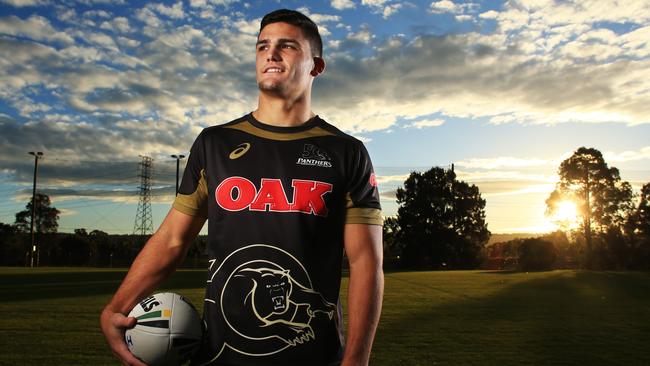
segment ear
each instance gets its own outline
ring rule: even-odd
[[[314,66],[310,73],[311,76],[316,77],[325,71],[326,65],[324,59],[321,57],[313,57],[314,62]]]

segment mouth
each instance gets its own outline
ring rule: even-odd
[[[273,303],[274,310],[282,310],[285,308],[284,301],[284,296],[275,296],[277,297],[272,297],[271,299]]]
[[[274,66],[270,66],[272,67],[268,67],[263,70],[263,73],[280,73],[284,71],[282,68]]]

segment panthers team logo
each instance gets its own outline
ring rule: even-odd
[[[312,144],[304,144],[303,150],[300,157],[299,156],[296,164],[310,166],[314,166],[328,168],[332,167],[331,159],[325,150],[321,149],[316,146]]]
[[[218,305],[217,315],[221,316],[226,325],[227,334],[221,344],[213,345],[218,353],[214,359],[218,358],[225,348],[250,356],[263,356],[273,354],[314,341],[320,335],[313,326],[314,322],[323,322],[336,321],[335,317],[337,309],[336,304],[328,301],[318,292],[314,290],[310,277],[304,267],[293,255],[279,248],[263,244],[257,244],[241,248],[232,253],[215,269],[211,269],[212,274],[209,287],[215,290],[206,297],[206,306]]]

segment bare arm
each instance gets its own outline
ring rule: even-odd
[[[129,311],[143,298],[153,292],[162,281],[174,272],[179,263],[183,260],[193,240],[198,234],[205,222],[204,218],[190,216],[172,208],[157,231],[147,242],[133,263],[127,275],[109,303],[104,309],[100,318],[102,330],[113,353],[126,365],[144,365],[129,352],[124,340],[124,334],[125,330],[135,325],[135,319],[126,317]]]
[[[345,248],[350,264],[350,274],[348,294],[348,326],[346,346],[342,366],[353,366],[368,365],[372,345],[380,316],[383,296],[384,278],[382,267],[383,254],[382,237],[382,229],[380,225],[346,224],[344,235]]]

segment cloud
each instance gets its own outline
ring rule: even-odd
[[[425,119],[436,112],[445,117],[475,118],[485,117],[495,124],[511,123],[618,122],[632,125],[650,122],[649,78],[650,62],[646,59],[629,59],[630,55],[645,57],[649,49],[646,41],[650,27],[639,27],[622,34],[599,28],[585,29],[583,24],[556,24],[548,30],[549,37],[526,33],[529,28],[534,32],[547,23],[537,13],[546,14],[543,6],[506,3],[501,12],[494,11],[481,14],[500,23],[493,34],[466,33],[444,36],[423,35],[380,38],[367,25],[328,43],[328,70],[315,83],[315,108],[332,122],[349,132],[356,133],[392,128],[398,121]],[[256,91],[252,52],[259,20],[236,15],[221,15],[213,28],[163,21],[164,13],[180,17],[181,2],[164,7],[149,5],[141,9],[133,9],[132,16],[101,21],[95,30],[79,28],[74,34],[81,42],[75,43],[71,35],[55,27],[44,18],[36,16],[23,20],[14,16],[1,18],[7,32],[32,32],[32,38],[51,43],[57,37],[70,43],[64,47],[32,44],[19,40],[0,40],[13,56],[1,70],[0,85],[11,104],[28,116],[42,118],[43,106],[28,106],[30,100],[7,97],[22,94],[28,85],[47,85],[46,90],[57,90],[57,104],[98,115],[122,115],[126,120],[156,118],[183,124],[224,122],[254,107]],[[477,10],[471,3],[446,6],[461,15]],[[340,15],[310,14],[321,23],[340,22]],[[380,9],[397,4],[389,1],[365,1],[363,5]],[[190,3],[188,9],[203,9],[222,5],[207,1]],[[617,19],[633,19],[628,11]],[[435,2],[437,8],[444,8],[444,2]],[[421,122],[411,127],[424,127],[426,122]],[[637,15],[635,21],[641,21],[645,15]],[[610,47],[606,53],[599,47]],[[63,114],[58,107],[54,114]],[[117,35],[129,32],[129,37]]]
[[[536,182],[514,181],[511,182],[497,181],[495,182],[481,182],[477,183],[477,186],[481,192],[481,196],[484,198],[508,196],[514,196],[532,194],[541,194],[548,195],[556,188],[554,183],[539,184]]]
[[[479,4],[473,3],[455,3],[449,0],[442,0],[440,1],[435,1],[430,4],[429,11],[435,14],[443,14],[447,13],[454,14],[457,21],[466,21],[474,18],[467,14],[474,13],[480,7]]]
[[[127,33],[131,32],[131,28],[128,19],[124,17],[117,17],[109,21],[104,21],[99,28],[109,30],[115,33]]]
[[[108,19],[112,17],[112,14],[105,10],[88,10],[90,11],[86,11],[83,13],[83,17],[88,18],[93,18],[95,17]]]
[[[372,33],[367,25],[362,25],[360,30],[357,32],[351,32],[346,36],[347,40],[359,42],[364,44],[368,44],[374,37],[374,34]]]
[[[16,37],[26,37],[38,41],[43,41],[60,42],[64,44],[70,44],[75,42],[72,37],[64,32],[61,32],[54,29],[48,19],[37,15],[33,15],[24,20],[16,16],[12,15],[0,18],[0,34],[10,35]]]
[[[331,6],[336,9],[339,10],[351,9],[356,7],[355,3],[351,0],[332,0],[331,2]]]
[[[645,160],[650,160],[650,146],[646,146],[637,150],[632,150],[624,151],[619,153],[613,152],[605,152],[603,153],[605,161],[609,163],[617,163],[634,161]]]
[[[386,19],[387,19],[392,15],[398,12],[403,6],[403,4],[398,4],[392,4],[385,7],[383,11],[383,18]]]
[[[379,184],[388,184],[397,183],[401,184],[407,179],[410,174],[399,174],[397,175],[377,175],[376,179]]]
[[[459,180],[462,180],[478,184],[480,182],[488,182],[492,181],[497,182],[514,181],[535,182],[536,184],[547,183],[554,183],[560,180],[556,174],[532,173],[527,172],[524,170],[520,171],[512,170],[489,170],[485,171],[473,170],[465,170],[455,169],[455,172]]]
[[[147,8],[143,8],[136,11],[136,19],[137,19],[143,22],[148,26],[153,28],[157,28],[162,26],[162,22],[158,17],[151,9]]]
[[[117,16],[108,11],[51,13],[59,19],[36,15],[24,18],[11,15],[0,18],[0,47],[4,51],[0,67],[0,99],[7,108],[0,117],[0,137],[3,167],[28,180],[32,168],[25,158],[25,148],[46,150],[48,158],[71,159],[80,154],[90,161],[100,161],[106,157],[137,163],[137,156],[144,153],[159,156],[186,150],[202,127],[227,122],[255,108],[257,91],[254,69],[254,45],[260,19],[224,9],[230,2],[193,1],[184,9],[182,3],[131,8],[127,15]],[[650,10],[640,1],[617,7],[599,2],[600,11],[590,9],[595,3],[564,2],[555,7],[559,15],[548,9],[549,3],[511,1],[499,10],[479,13],[472,4],[454,4],[452,14],[492,19],[498,25],[493,33],[471,32],[440,36],[428,34],[381,36],[367,24],[350,31],[337,14],[310,14],[317,21],[328,25],[338,37],[328,40],[328,70],[315,81],[314,109],[330,122],[355,135],[405,125],[415,128],[432,127],[455,118],[484,118],[495,124],[553,124],[569,122],[637,124],[650,123],[650,25]],[[545,166],[544,159],[507,157],[488,159],[468,159],[455,164],[466,170],[490,167],[490,171],[463,173],[466,179],[485,181],[511,176],[512,180],[541,178],[495,170]],[[648,148],[609,154],[614,162],[647,160]],[[85,180],[85,171],[68,168],[49,173],[59,181],[69,183],[64,174]],[[375,14],[384,14],[385,9],[402,4],[391,1],[363,1]],[[199,17],[205,9],[214,17],[207,27]],[[602,22],[613,22],[627,26],[605,28]],[[60,164],[59,160],[50,160],[51,166]]]
[[[420,129],[428,127],[437,127],[442,125],[446,122],[442,119],[436,119],[432,120],[421,120],[417,121],[405,126],[406,127],[410,127]]]
[[[187,151],[196,134],[193,130],[180,131],[169,123],[137,121],[138,127],[117,121],[102,126],[78,122],[53,121],[24,124],[9,117],[0,117],[0,142],[2,146],[4,167],[15,172],[13,179],[18,182],[30,180],[33,172],[33,162],[26,158],[26,150],[41,151],[45,153],[39,168],[42,174],[41,180],[45,183],[68,185],[80,185],[94,183],[117,184],[132,182],[138,173],[138,154],[150,155],[161,162],[161,173],[166,171],[168,183],[172,178],[168,176],[172,170],[172,159],[167,155],[181,151]]]
[[[304,14],[317,24],[321,36],[328,36],[332,34],[324,24],[330,22],[340,22],[341,18],[340,16],[336,15],[325,14],[313,13],[306,7],[303,7],[296,9],[300,12]]]
[[[497,18],[499,13],[493,10],[490,10],[486,12],[480,14],[479,17],[483,19],[495,19]]]
[[[516,168],[539,167],[554,164],[554,162],[543,159],[538,159],[534,158],[530,159],[526,159],[511,157],[498,157],[496,158],[475,158],[456,162],[455,164],[462,167],[470,169],[487,169]]]
[[[40,189],[40,192],[51,197],[55,197],[54,204],[69,201],[82,201],[75,207],[82,208],[88,206],[93,206],[95,202],[107,201],[114,202],[135,204],[139,202],[140,198],[140,191],[135,184],[136,180],[133,180],[133,186],[126,189],[99,189],[95,188],[83,189],[70,188],[44,189]],[[175,185],[163,187],[152,187],[150,191],[151,199],[151,203],[168,203],[173,202],[175,195]]]
[[[402,3],[392,3],[388,0],[362,0],[362,5],[369,7],[373,13],[377,13],[382,14],[383,18],[387,19],[401,9],[405,5]]]
[[[48,5],[49,1],[45,0],[2,0],[1,2],[5,4],[19,8],[24,7],[31,7],[35,6]]]
[[[182,19],[185,15],[183,9],[183,3],[180,1],[169,7],[162,4],[151,5],[151,8],[158,12],[159,14],[175,19]]]
[[[240,19],[234,22],[234,27],[240,32],[250,35],[257,36],[259,31],[260,23],[261,19],[256,19],[248,20],[244,19]]]
[[[381,7],[389,0],[362,0],[362,4],[367,6],[376,7]]]
[[[335,15],[315,13],[311,13],[311,11],[306,7],[302,7],[297,9],[297,10],[301,12],[307,16],[317,24],[319,24],[327,22],[338,22],[342,19],[339,15]]]
[[[456,12],[459,7],[453,2],[449,0],[441,0],[443,1],[438,1],[430,3],[430,10],[435,13]]]
[[[348,35],[348,40],[373,45],[377,51],[370,56],[344,42],[338,44],[339,53],[329,60],[327,73],[316,83],[317,95],[328,101],[317,106],[332,105],[356,115],[369,100],[374,100],[384,114],[402,118],[418,118],[437,112],[450,117],[488,117],[494,123],[551,124],[571,122],[588,123],[614,122],[632,125],[650,123],[650,95],[646,92],[650,86],[650,59],[629,60],[629,50],[613,45],[614,51],[605,52],[593,50],[581,56],[573,52],[571,42],[556,41],[555,51],[543,53],[528,49],[528,45],[536,43],[527,34],[507,36],[500,32],[485,35],[475,33],[441,36],[422,35],[408,40],[391,39],[378,44],[369,29]],[[613,38],[611,32],[592,32],[574,42],[612,42],[623,47],[628,44],[635,44],[634,52],[641,55],[644,44],[641,36],[633,33],[646,34],[645,29],[640,29]],[[378,123],[374,126],[356,126],[368,130],[381,128],[385,123]],[[568,52],[576,56],[574,61],[567,57]],[[571,27],[566,31],[573,32],[581,27]],[[535,39],[545,38],[538,34]],[[349,91],[343,95],[340,90]]]

